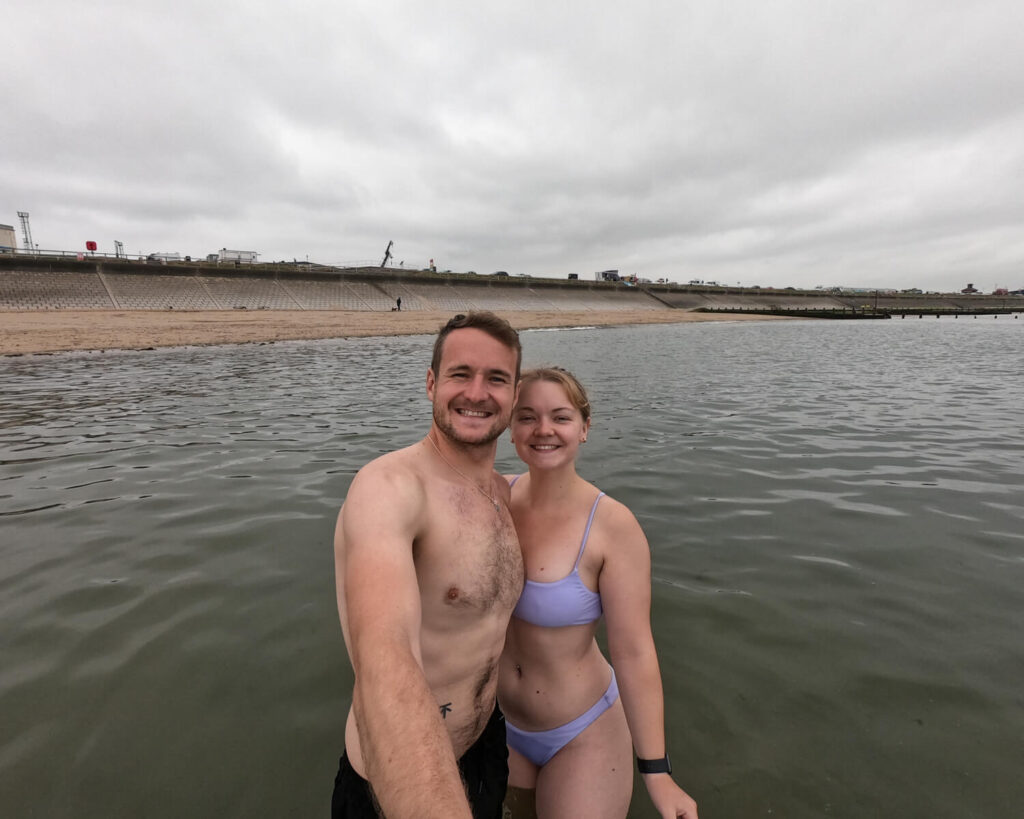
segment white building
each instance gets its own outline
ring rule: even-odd
[[[230,250],[223,248],[219,252],[218,257],[218,261],[223,262],[235,262],[251,264],[257,262],[258,253],[256,251],[234,250]]]
[[[13,253],[17,248],[14,229],[11,225],[0,224],[0,253]]]

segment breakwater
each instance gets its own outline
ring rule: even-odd
[[[749,312],[841,317],[842,313],[878,314],[951,314],[1024,311],[1024,297],[946,294],[833,293],[819,290],[781,290],[700,285],[650,284],[631,286],[624,283],[525,277],[501,277],[381,268],[333,268],[310,264],[229,265],[201,262],[148,263],[128,260],[0,256],[0,311],[57,310],[333,310],[388,311],[400,305],[402,310],[450,310],[487,309],[500,311],[663,310]]]

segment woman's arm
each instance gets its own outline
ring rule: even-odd
[[[668,754],[664,730],[664,699],[660,670],[650,624],[651,584],[651,566],[649,545],[638,522],[624,505],[612,500],[601,512],[601,542],[604,547],[604,561],[599,577],[599,585],[606,622],[609,649],[634,747],[639,758],[660,759]],[[697,819],[696,803],[665,773],[642,775],[652,802],[662,817],[683,817]]]

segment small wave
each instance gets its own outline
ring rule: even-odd
[[[850,564],[837,559],[811,555],[791,555],[793,559],[809,562],[838,566],[844,568],[853,568]]]
[[[0,517],[22,515],[60,507],[64,504],[61,503],[53,503],[37,507],[7,511],[0,511]]]
[[[661,577],[653,576],[651,581],[656,582],[696,594],[704,595],[721,594],[744,596],[753,597],[752,593],[745,590],[719,587],[713,588],[701,588],[689,585],[676,580]]]

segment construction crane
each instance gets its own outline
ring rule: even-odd
[[[29,221],[29,213],[27,212],[18,211],[18,215],[20,220],[22,230],[24,247],[30,252],[35,252],[35,246],[32,238]]]

